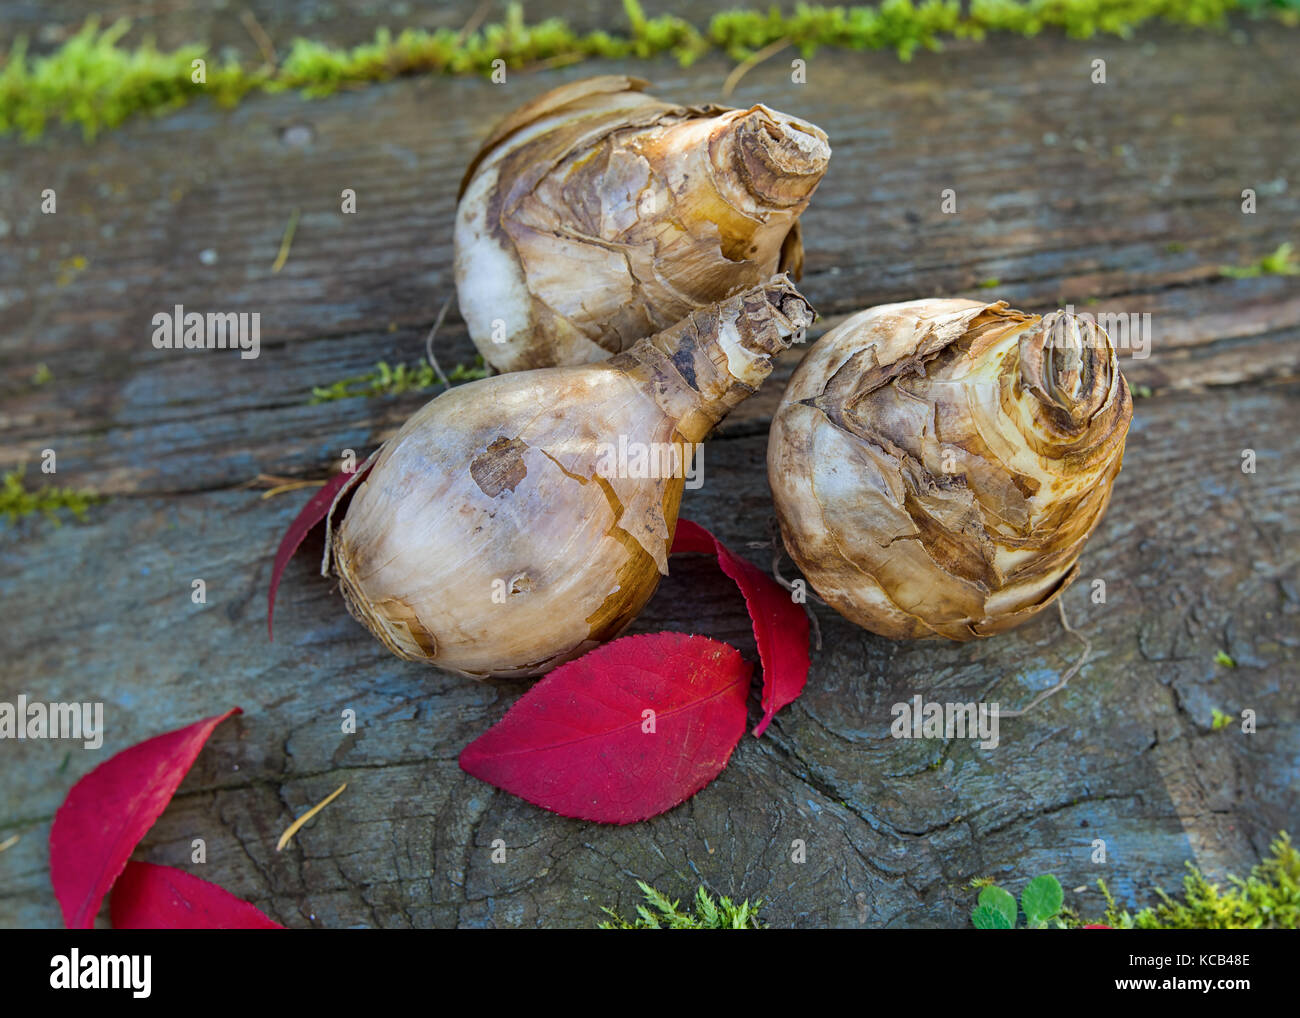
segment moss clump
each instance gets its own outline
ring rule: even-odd
[[[114,127],[139,111],[159,113],[182,106],[197,95],[211,95],[224,104],[231,104],[264,81],[266,75],[242,70],[237,64],[206,68],[206,83],[195,83],[192,62],[205,56],[205,47],[193,44],[164,54],[149,40],[130,50],[118,46],[130,23],[122,19],[101,31],[97,18],[91,18],[52,55],[31,60],[27,55],[25,38],[18,38],[0,74],[0,134],[18,132],[30,140],[40,135],[50,121],[79,125],[88,141],[103,129]]]
[[[205,66],[203,80],[195,81],[194,60],[208,60],[205,45],[190,45],[162,53],[149,40],[128,51],[119,45],[130,24],[122,19],[102,31],[94,18],[50,56],[29,59],[23,38],[14,44],[0,74],[0,133],[19,132],[29,139],[39,136],[50,121],[79,125],[88,139],[139,112],[165,112],[201,95],[212,95],[219,104],[232,105],[250,91],[298,90],[309,96],[325,96],[341,87],[423,73],[485,74],[502,62],[509,68],[572,63],[591,58],[628,60],[673,55],[684,66],[713,49],[739,61],[778,41],[790,41],[806,58],[822,47],[852,50],[893,50],[905,61],[918,49],[940,49],[945,38],[982,38],[993,33],[1032,36],[1051,28],[1081,39],[1100,33],[1128,37],[1140,25],[1155,21],[1192,26],[1221,26],[1231,12],[1270,14],[1293,26],[1300,21],[1300,0],[974,0],[964,12],[960,0],[884,0],[880,4],[845,7],[797,3],[793,12],[746,10],[718,11],[703,29],[675,15],[646,16],[637,0],[623,0],[627,30],[579,33],[560,17],[527,24],[521,3],[510,4],[503,20],[466,35],[451,29],[378,31],[373,41],[340,50],[312,40],[295,39],[279,67],[247,69],[237,63]]]
[[[1229,875],[1226,890],[1210,882],[1189,861],[1182,900],[1177,900],[1159,888],[1155,892],[1161,903],[1133,914],[1118,906],[1103,879],[1097,883],[1108,905],[1104,918],[1083,919],[1073,909],[1064,907],[1060,886],[1053,877],[1041,876],[1027,885],[1021,899],[1027,925],[1074,929],[1099,925],[1128,929],[1201,929],[1300,928],[1300,854],[1283,831],[1272,841],[1269,857],[1254,868],[1245,880]],[[976,928],[1016,929],[1016,899],[988,878],[978,878],[969,885],[981,891],[971,919]],[[1222,713],[1216,710],[1215,729],[1224,727],[1217,722]]]
[[[1288,242],[1282,244],[1271,253],[1261,257],[1254,262],[1244,267],[1230,266],[1220,266],[1220,275],[1231,278],[1251,278],[1269,275],[1300,275],[1300,262],[1296,259],[1292,244]]]
[[[88,507],[97,502],[103,501],[103,497],[89,491],[49,486],[30,492],[23,483],[24,468],[20,467],[3,474],[3,484],[0,488],[0,513],[11,524],[35,512],[40,512],[56,526],[62,525],[58,510],[67,509],[78,519],[84,521]]]
[[[648,904],[637,905],[637,918],[630,922],[609,908],[601,908],[610,918],[598,924],[600,929],[763,929],[758,917],[762,902],[736,904],[724,895],[716,900],[702,887],[697,888],[693,913],[681,911],[678,901],[671,901],[659,891],[642,881],[636,881]]]
[[[395,368],[383,361],[377,362],[374,370],[368,373],[339,380],[328,385],[313,387],[311,405],[343,399],[401,394],[409,391],[425,391],[441,381],[434,369],[427,360],[422,359],[414,365],[399,364]],[[458,363],[447,375],[447,380],[453,384],[488,377],[482,357],[476,357],[474,366],[470,367]]]
[[[1129,929],[1252,929],[1261,928],[1300,929],[1300,855],[1285,831],[1271,843],[1269,857],[1254,868],[1245,880],[1229,875],[1226,890],[1210,882],[1189,862],[1181,901],[1159,889],[1155,891],[1161,903],[1132,914],[1118,907],[1104,881],[1097,882],[1108,905],[1104,920],[1111,927]]]

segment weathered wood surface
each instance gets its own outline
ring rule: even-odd
[[[734,102],[762,101],[819,122],[833,139],[832,169],[804,221],[809,254],[804,290],[829,320],[871,303],[939,294],[995,295],[1036,311],[1058,305],[1153,314],[1153,354],[1123,368],[1156,396],[1140,400],[1113,506],[1082,558],[1082,577],[1106,579],[1108,602],[1095,606],[1082,582],[1064,596],[1070,619],[1091,641],[1093,654],[1071,686],[1023,719],[1003,721],[999,748],[889,738],[890,706],[906,699],[1028,701],[1080,652],[1052,615],[977,647],[889,643],[819,609],[824,640],[805,694],[760,741],[747,737],[719,781],[669,815],[625,829],[561,820],[463,775],[455,759],[522,691],[521,684],[468,682],[393,659],[355,623],[315,568],[315,538],[285,576],[275,644],[266,643],[263,615],[272,550],[305,493],[265,500],[244,484],[261,472],[323,478],[346,448],[369,451],[427,397],[416,395],[307,406],[311,386],[423,354],[423,336],[450,288],[450,225],[459,171],[496,115],[544,88],[607,66],[514,76],[504,88],[472,80],[409,80],[310,102],[291,96],[253,98],[231,113],[199,105],[164,120],[135,122],[88,147],[68,131],[1,149],[0,468],[58,451],[58,481],[111,493],[86,525],[0,524],[0,699],[104,700],[108,731],[98,754],[56,743],[1,743],[0,837],[23,836],[0,857],[0,924],[56,925],[44,838],[70,783],[110,752],[238,703],[247,714],[221,727],[136,857],[189,867],[191,839],[207,839],[208,864],[193,868],[292,926],[591,925],[603,904],[632,907],[635,875],[682,895],[700,881],[730,896],[763,896],[776,925],[963,925],[972,877],[1057,873],[1086,911],[1099,911],[1098,875],[1124,900],[1155,884],[1175,885],[1188,858],[1215,872],[1249,867],[1274,832],[1300,817],[1300,706],[1297,694],[1300,278],[1218,279],[1217,266],[1249,262],[1295,236],[1300,213],[1294,30],[1242,24],[1246,40],[1153,29],[1136,41],[1001,40],[899,63],[890,55],[817,55],[799,87],[780,58],[745,77]],[[765,567],[771,505],[762,468],[767,420],[798,351],[706,450],[706,482],[683,509]],[[683,559],[633,630],[683,628],[755,649],[739,596],[710,565]],[[149,344],[151,315],[172,306],[262,312],[262,357],[156,352]],[[714,99],[729,65],[712,58],[685,72],[665,61],[638,68],[675,100]],[[346,780],[349,789],[278,855],[273,844],[290,819]],[[1212,709],[1257,711],[1258,734],[1210,730]],[[454,313],[438,341],[444,364],[473,353]],[[287,265],[269,271],[292,208],[303,213]],[[337,213],[341,188],[357,190],[358,216]],[[42,188],[58,190],[59,214],[39,215]],[[1092,58],[1108,60],[1108,85],[1088,82]],[[939,212],[941,188],[957,190],[959,215]],[[1244,187],[1260,192],[1258,215],[1239,212]],[[359,734],[340,735],[342,709],[357,710]],[[1089,863],[1093,838],[1106,839],[1108,863]],[[190,582],[207,581],[208,605],[191,604]],[[807,864],[789,862],[794,838],[808,842]],[[1242,449],[1257,450],[1258,473],[1241,473]],[[38,361],[54,372],[48,386],[29,384]],[[331,38],[338,20],[293,30]],[[495,838],[509,846],[505,865],[489,862]]]

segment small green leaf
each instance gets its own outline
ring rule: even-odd
[[[1028,925],[1032,927],[1041,926],[1056,916],[1060,911],[1064,902],[1063,890],[1057,878],[1047,873],[1031,880],[1021,893],[1021,907],[1025,914]]]
[[[991,885],[983,888],[979,896],[977,905],[992,908],[1001,913],[1007,922],[1007,928],[1014,928],[1017,917],[1017,907],[1015,898],[1011,893],[996,885]]]
[[[708,927],[716,927],[719,923],[719,913],[716,905],[702,885],[697,889],[696,906],[696,913]]]
[[[972,922],[977,929],[1013,929],[1012,925],[1001,911],[988,905],[979,905],[972,911]]]
[[[1220,649],[1216,654],[1214,659],[1216,663],[1225,667],[1236,668],[1236,662],[1231,656]]]
[[[763,925],[758,916],[761,900],[752,904],[747,900],[738,905],[725,895],[715,899],[702,887],[698,888],[695,900],[696,912],[692,914],[682,910],[678,901],[669,899],[661,892],[638,879],[637,883],[647,903],[636,907],[637,919],[631,923],[608,906],[601,909],[610,919],[598,923],[600,929],[763,929]]]

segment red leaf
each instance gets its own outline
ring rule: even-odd
[[[1109,925],[1103,924],[1086,924],[1081,928],[1086,929],[1113,929]]]
[[[128,748],[103,762],[74,785],[54,818],[49,839],[51,880],[68,928],[90,929],[104,897],[122,871],[132,851],[164,809],[216,725],[241,710],[237,707],[225,713],[150,739]]]
[[[620,638],[552,671],[522,696],[496,725],[460,753],[459,766],[468,773],[558,814],[622,825],[660,814],[695,794],[721,772],[744,731],[751,667],[733,647],[704,637],[674,632]],[[649,720],[654,732],[643,730]]]
[[[273,641],[272,622],[276,592],[285,568],[310,531],[328,515],[335,500],[342,489],[354,482],[359,482],[369,470],[369,460],[358,472],[343,472],[329,479],[308,502],[291,523],[282,538],[275,556],[268,595],[268,638]]]
[[[114,929],[284,929],[254,906],[232,895],[219,886],[172,867],[130,861],[114,886],[110,903],[111,922]]]
[[[762,666],[764,683],[762,698],[763,717],[753,730],[755,737],[761,736],[777,711],[795,700],[805,688],[809,666],[809,622],[803,609],[792,601],[788,593],[769,576],[746,560],[737,556],[703,527],[685,519],[678,519],[672,553],[698,552],[716,555],[722,571],[736,582],[744,597],[750,616]]]

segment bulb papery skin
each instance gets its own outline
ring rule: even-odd
[[[938,299],[879,306],[852,316],[814,344],[787,387],[769,433],[768,474],[785,546],[813,589],[843,616],[866,629],[891,638],[944,637],[960,641],[989,636],[1018,625],[1054,601],[1076,575],[1078,556],[1109,502],[1113,482],[1119,471],[1133,403],[1106,332],[1059,311],[1041,319],[997,303]]]
[[[644,94],[647,82],[619,75],[578,81],[549,92],[509,115],[494,131],[470,165],[462,185],[455,225],[455,275],[459,305],[472,339],[487,362],[503,371],[597,362],[686,317],[691,312],[784,272],[799,276],[803,258],[798,221],[825,171],[831,153],[825,134],[815,126],[759,105],[745,111],[718,106],[684,107]]]
[[[606,362],[509,373],[452,388],[425,405],[383,446],[331,537],[330,556],[350,610],[396,655],[476,677],[538,675],[617,635],[644,608],[666,568],[683,488],[707,430],[771,372],[771,359],[813,320],[812,309],[783,276],[701,311]],[[627,449],[654,452],[641,469],[618,454]]]

